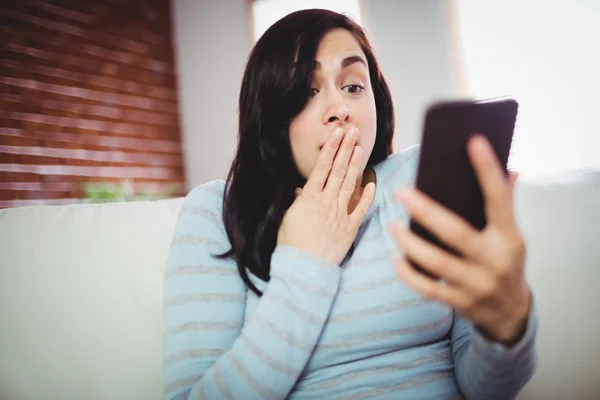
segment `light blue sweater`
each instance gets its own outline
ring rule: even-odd
[[[389,230],[391,221],[408,222],[408,216],[392,194],[403,185],[414,185],[419,149],[414,146],[376,165],[377,189],[375,200],[359,231],[354,252],[338,267],[290,246],[278,246],[273,253],[271,264],[271,280],[267,283],[251,275],[251,279],[264,294],[261,299],[246,288],[238,273],[233,260],[217,260],[210,255],[224,252],[230,248],[222,220],[223,181],[214,181],[196,188],[186,197],[176,225],[166,270],[164,292],[164,369],[165,399],[330,399],[334,398],[419,399],[506,399],[514,397],[532,376],[536,365],[535,343],[537,320],[533,306],[524,338],[510,349],[488,341],[467,321],[460,318],[446,305],[425,300],[396,278],[392,257],[401,253]]]

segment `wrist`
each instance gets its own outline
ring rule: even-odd
[[[491,329],[480,328],[483,334],[488,340],[499,343],[507,347],[510,347],[519,342],[525,333],[528,325],[528,321],[531,307],[531,294],[528,288],[527,289],[522,304],[511,316],[496,326],[489,328]]]

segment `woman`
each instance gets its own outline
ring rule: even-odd
[[[410,187],[416,172],[418,146],[392,155],[393,109],[389,91],[362,29],[345,16],[321,9],[292,13],[272,26],[254,46],[246,67],[239,100],[239,145],[226,182],[216,181],[195,188],[186,198],[176,225],[165,278],[164,310],[165,396],[170,399],[397,398],[442,399],[451,398],[498,399],[513,398],[531,377],[536,365],[535,341],[536,321],[530,293],[524,278],[524,245],[512,213],[512,177],[508,183],[485,141],[476,137],[469,144],[469,154],[484,191],[488,224],[483,232],[476,231],[459,218]],[[459,252],[459,258],[427,244],[406,229],[409,214]],[[444,285],[417,272],[406,263],[404,255],[409,256],[443,279]]]

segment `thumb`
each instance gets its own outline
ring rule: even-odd
[[[517,181],[518,177],[518,173],[515,171],[510,171],[509,174],[509,188],[512,198],[512,195],[514,191],[515,185]]]

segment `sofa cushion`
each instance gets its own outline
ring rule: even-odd
[[[60,206],[30,207],[2,210],[0,218],[0,399],[110,399],[145,400],[162,398],[161,349],[161,318],[163,270],[175,221],[182,199],[164,201]]]

